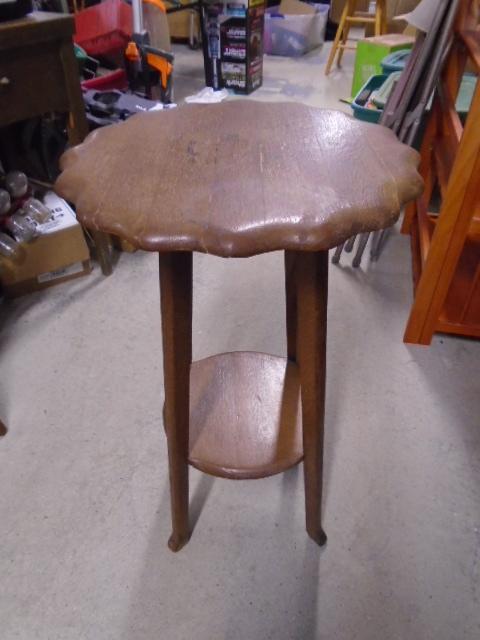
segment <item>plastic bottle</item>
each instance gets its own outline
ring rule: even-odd
[[[1,255],[15,262],[21,262],[25,256],[25,252],[24,248],[20,245],[12,238],[6,234],[0,231],[0,255]]]
[[[39,224],[42,224],[51,218],[51,213],[47,206],[39,200],[35,198],[31,197],[24,203],[21,210],[22,214],[27,216],[32,219]]]
[[[19,213],[16,213],[9,217],[5,224],[7,228],[18,242],[30,242],[37,234],[37,230],[35,222]]]
[[[18,171],[11,171],[5,175],[5,187],[9,192],[12,198],[16,199],[23,197],[27,193],[28,189],[28,179],[25,173]]]
[[[11,207],[11,200],[10,195],[8,191],[4,189],[0,189],[0,216],[7,214]]]

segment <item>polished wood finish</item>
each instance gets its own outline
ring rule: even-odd
[[[233,352],[214,356],[194,363],[191,372],[190,429],[190,464],[200,470],[215,476],[233,479],[250,479],[266,477],[283,471],[299,463],[303,457],[300,402],[300,380],[297,366],[286,359],[261,353],[245,352]]]
[[[40,44],[54,40],[60,40],[73,37],[75,28],[72,16],[58,13],[42,12],[33,12],[19,19],[6,21],[1,23],[0,36],[0,50],[3,50],[35,44]]]
[[[477,86],[464,129],[454,107],[455,102],[468,56],[480,74],[480,31],[464,30],[470,25],[469,8],[473,6],[472,0],[464,0],[460,9],[454,36],[436,96],[430,114],[421,150],[420,174],[424,177],[426,186],[424,194],[408,207],[402,230],[411,234],[415,295],[404,337],[405,342],[429,345],[435,331],[480,337],[480,84],[477,79]],[[428,209],[435,182],[439,186],[442,202],[439,214],[431,214]]]
[[[169,111],[137,114],[124,123],[96,130],[79,146],[66,152],[62,159],[63,172],[56,183],[56,192],[76,204],[78,218],[88,227],[121,236],[139,248],[154,251],[198,251],[225,257],[243,257],[274,250],[323,250],[337,245],[353,235],[390,226],[397,218],[402,205],[419,194],[422,184],[416,170],[419,154],[398,141],[389,129],[355,120],[340,112],[313,108],[296,103],[262,103],[246,99],[212,105],[186,105]]]
[[[390,226],[398,216],[402,204],[419,195],[423,184],[416,170],[418,154],[398,142],[390,130],[356,121],[339,112],[313,109],[299,104],[268,104],[251,101],[234,101],[215,105],[189,105],[168,112],[140,114],[121,124],[96,130],[84,143],[64,154],[57,192],[76,204],[78,217],[87,227],[114,234],[143,249],[160,252],[161,303],[165,386],[165,421],[168,444],[173,532],[168,545],[175,552],[187,542],[190,534],[188,515],[188,464],[212,475],[231,478],[259,478],[283,471],[304,459],[306,526],[310,538],[323,545],[326,539],[321,520],[325,387],[328,266],[328,249],[356,234]],[[192,364],[192,250],[227,257],[244,257],[278,249],[285,251],[287,359],[251,352],[221,354]]]
[[[303,434],[305,499],[306,509],[306,526],[309,536],[321,546],[327,541],[321,523],[322,481],[324,430],[326,363],[327,303],[328,293],[328,251],[314,253],[298,252],[297,257],[298,327],[298,351],[301,385]]]
[[[68,135],[70,144],[74,146],[82,142],[88,133],[88,126],[86,120],[78,73],[78,65],[75,58],[72,40],[74,29],[74,17],[61,14],[44,12],[33,12],[24,18],[0,23],[0,109],[0,128],[18,121],[40,116],[53,111],[68,113]],[[102,271],[106,276],[112,272],[108,238],[103,234],[95,230],[92,234]]]
[[[287,341],[287,358],[295,363],[297,359],[297,298],[296,275],[296,252],[286,251],[284,255],[285,265],[285,282],[286,304],[286,319]]]
[[[168,543],[171,551],[177,551],[188,542],[190,534],[188,511],[188,474],[190,371],[192,355],[192,253],[168,253],[159,255],[164,372],[165,403],[164,412],[168,446],[172,523],[172,534]]]

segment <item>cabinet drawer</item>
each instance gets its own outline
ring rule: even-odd
[[[0,127],[21,120],[41,115],[49,111],[68,111],[68,103],[63,70],[60,55],[60,48],[61,40],[53,43],[44,44],[34,47],[18,47],[2,53],[0,57]]]

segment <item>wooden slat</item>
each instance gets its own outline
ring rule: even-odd
[[[480,338],[480,326],[476,324],[454,323],[447,320],[442,316],[441,316],[436,326],[436,331],[441,333],[445,333],[470,337]]]
[[[477,73],[480,73],[480,32],[468,30],[469,31],[460,31],[460,36],[464,43],[467,49],[469,56],[476,67]]]
[[[371,17],[347,16],[346,21],[350,23],[361,24],[370,23],[374,23],[376,19],[374,18],[376,17]]]
[[[439,87],[439,97],[441,105],[441,125],[443,134],[448,138],[454,148],[454,152],[456,152],[463,133],[463,126],[455,106],[455,102],[447,86],[441,83]]]
[[[411,253],[412,255],[412,275],[413,279],[414,291],[415,291],[419,280],[421,275],[422,267],[422,262],[421,255],[417,221],[416,218],[410,228]]]
[[[463,322],[471,323],[472,322],[476,323],[480,327],[480,263],[477,267],[475,276],[473,280],[469,297],[464,309]]]
[[[442,199],[446,196],[448,185],[448,183],[454,160],[454,152],[451,151],[447,142],[444,138],[439,138],[433,149],[433,156],[435,164],[437,177]]]
[[[426,205],[422,195],[417,200],[417,214],[418,236],[419,245],[422,265],[424,264],[427,258],[429,250],[433,228],[434,226],[429,218]]]

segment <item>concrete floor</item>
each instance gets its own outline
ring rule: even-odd
[[[324,524],[330,541],[322,551],[304,534],[302,468],[264,480],[235,482],[215,479],[191,470],[194,534],[188,546],[175,556],[165,546],[170,531],[166,445],[162,425],[162,363],[156,255],[142,253],[122,254],[113,275],[105,280],[96,268],[92,276],[2,305],[0,411],[10,430],[0,442],[0,636],[2,640],[309,640],[455,640],[480,638],[480,342],[437,336],[430,348],[406,347],[401,340],[412,296],[408,240],[394,232],[380,262],[355,270],[345,264],[331,269],[330,290]],[[242,261],[195,255],[194,357],[199,358],[219,351],[249,349],[284,354],[282,255],[274,253]],[[349,94],[351,62],[326,81],[322,68],[325,51],[297,61],[266,59],[264,88],[253,96],[257,99],[296,99],[312,104],[338,106],[337,97]],[[187,94],[200,89],[202,69],[199,55],[186,51],[177,59],[177,88]]]

